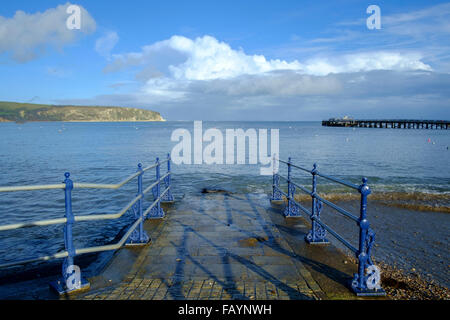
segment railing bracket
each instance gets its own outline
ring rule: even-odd
[[[142,235],[140,235],[138,229],[135,229],[128,239],[126,243],[126,246],[140,246],[149,244],[151,241],[150,237],[149,237],[145,231],[144,231]]]

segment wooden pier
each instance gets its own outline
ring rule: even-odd
[[[442,120],[420,120],[394,119],[364,120],[351,119],[351,118],[346,119],[342,119],[331,118],[331,119],[322,121],[322,126],[343,127],[351,127],[374,128],[384,128],[407,129],[449,129],[450,121]]]

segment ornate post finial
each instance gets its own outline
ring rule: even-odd
[[[371,194],[371,190],[369,186],[367,185],[368,179],[365,177],[363,177],[362,180],[362,185],[359,186],[359,191],[362,195],[367,196],[370,194]]]

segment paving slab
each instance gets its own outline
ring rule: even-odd
[[[151,244],[138,248],[122,248],[101,275],[90,279],[92,289],[87,293],[73,297],[79,299],[184,299],[188,300],[243,299],[298,299],[355,298],[342,282],[334,293],[331,284],[328,284],[326,293],[315,278],[316,270],[303,262],[309,262],[307,244],[298,236],[298,225],[309,226],[307,221],[298,221],[293,224],[282,216],[282,208],[271,205],[268,196],[264,194],[248,194],[244,195],[224,194],[207,194],[188,197],[166,209],[166,218],[146,222],[145,229],[152,239]],[[112,282],[104,279],[118,271],[122,276],[122,280]],[[122,253],[130,250],[138,254],[137,258],[126,261],[122,256],[129,258],[129,254]],[[123,274],[125,264],[129,265],[127,274]],[[97,283],[109,283],[109,286],[97,285]],[[350,271],[347,278],[351,278]]]
[[[240,299],[248,300],[285,299],[353,299],[357,297],[349,290],[348,284],[357,266],[346,260],[346,256],[333,246],[309,246],[303,239],[310,226],[308,220],[300,218],[287,219],[282,215],[283,205],[271,204],[267,194],[203,194],[184,198],[165,208],[166,216],[161,219],[148,219],[144,227],[152,242],[144,246],[126,247],[116,251],[104,268],[89,277],[90,290],[84,293],[59,297],[63,299],[150,300],[173,299],[197,300]],[[46,299],[56,299],[45,293],[49,289],[43,285],[45,278],[34,284],[41,289],[31,298]]]

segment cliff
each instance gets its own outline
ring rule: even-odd
[[[134,108],[116,107],[86,106],[62,106],[35,104],[8,102],[0,102],[0,122],[11,121],[21,122],[34,121],[69,121],[92,122],[105,122],[128,121],[165,121],[159,113],[154,111]]]

